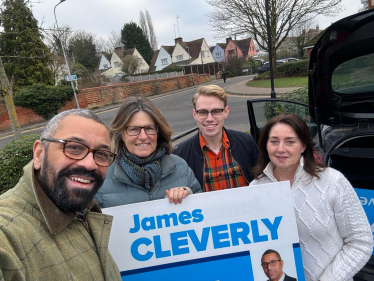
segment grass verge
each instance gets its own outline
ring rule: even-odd
[[[274,86],[278,88],[293,87],[306,87],[308,83],[308,77],[292,77],[290,78],[278,78],[274,79]],[[252,87],[269,88],[271,87],[270,79],[265,79],[267,80],[253,80],[246,82],[246,86]]]

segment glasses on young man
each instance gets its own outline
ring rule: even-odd
[[[147,126],[127,126],[125,129],[126,132],[128,136],[138,136],[141,132],[142,129],[144,129],[145,133],[148,135],[153,135],[157,134],[158,130],[158,125],[149,125]]]
[[[281,261],[280,259],[278,260],[272,260],[269,262],[265,262],[261,263],[261,265],[263,268],[267,268],[269,265],[274,266],[278,265],[277,264],[277,262]]]
[[[95,162],[98,166],[106,167],[110,166],[113,162],[116,156],[115,154],[109,151],[105,150],[98,150],[89,148],[87,145],[74,141],[68,140],[49,138],[43,138],[40,140],[44,141],[55,142],[63,144],[63,152],[65,156],[71,159],[76,160],[83,160],[91,151],[93,154],[93,158]]]
[[[209,114],[210,113],[213,117],[214,118],[218,118],[222,116],[223,114],[224,108],[222,109],[218,108],[220,109],[214,109],[210,111],[204,110],[195,110],[196,114],[197,114],[198,118],[203,119],[207,118]]]

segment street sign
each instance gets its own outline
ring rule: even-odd
[[[65,77],[65,81],[69,82],[72,81],[76,81],[77,80],[77,76],[75,75],[68,75],[66,76]]]

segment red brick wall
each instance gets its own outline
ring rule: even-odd
[[[177,77],[165,78],[157,80],[152,80],[119,84],[94,88],[82,89],[77,96],[80,107],[89,109],[102,107],[108,105],[122,102],[123,99],[130,95],[135,95],[142,94],[146,96],[150,96],[156,94],[164,93],[183,88],[193,85],[189,76],[179,76]],[[45,120],[33,110],[18,106],[16,106],[17,115],[21,126],[24,126],[43,121]],[[0,105],[0,131],[4,131],[11,130],[11,125],[7,111],[6,105]],[[201,84],[210,81],[210,75],[198,75],[194,75],[195,84]],[[76,108],[76,103],[74,97],[72,100],[67,102],[60,110],[61,111]]]

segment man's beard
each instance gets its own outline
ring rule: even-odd
[[[84,210],[90,203],[101,186],[104,180],[102,176],[96,172],[88,170],[82,167],[70,169],[67,168],[62,170],[58,175],[57,179],[53,179],[54,182],[49,182],[49,176],[53,177],[53,172],[50,168],[47,159],[44,163],[43,171],[41,174],[41,181],[44,186],[44,190],[52,202],[61,210],[67,212],[75,212]],[[72,188],[69,190],[66,186],[67,178],[71,175],[79,176],[80,175],[94,180],[94,185],[91,189],[77,188]]]

